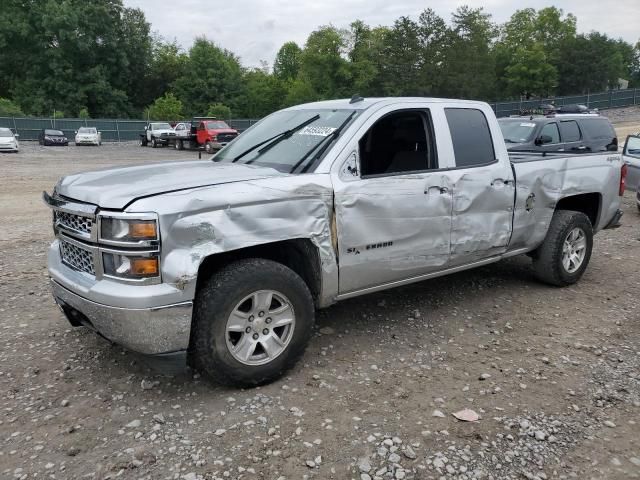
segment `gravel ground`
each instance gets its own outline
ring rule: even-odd
[[[193,159],[196,153],[107,144],[99,148],[45,148],[25,143],[21,154],[0,155],[2,225],[0,243],[0,478],[265,479],[269,480],[300,479],[607,479],[640,478],[640,303],[640,216],[629,193],[624,200],[624,226],[597,235],[591,264],[580,284],[562,290],[542,285],[531,278],[529,258],[520,257],[472,271],[343,302],[319,314],[317,331],[301,363],[285,378],[263,388],[236,390],[210,385],[194,371],[173,377],[160,375],[136,357],[82,329],[71,329],[54,305],[47,282],[45,250],[52,239],[50,213],[39,200],[41,190],[50,190],[59,176],[72,172],[138,162]],[[462,422],[452,415],[466,408],[481,416],[477,422]]]

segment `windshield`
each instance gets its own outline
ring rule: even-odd
[[[152,123],[151,125],[151,129],[154,130],[171,130],[171,125],[170,127],[169,123]]]
[[[240,157],[235,163],[268,166],[282,172],[289,173],[297,166],[299,161],[311,150],[319,146],[324,141],[328,142],[327,137],[340,127],[355,110],[323,110],[301,109],[276,112],[260,121],[238,137],[212,158],[217,162],[232,162],[239,156],[256,145],[264,142],[266,147],[270,142],[264,141],[279,134],[302,124],[317,116],[319,117],[289,136],[282,137],[269,148],[258,148]]]
[[[500,126],[505,142],[510,143],[524,143],[530,140],[536,128],[536,123],[519,120],[504,120],[499,122]]]
[[[13,133],[10,130],[6,129],[0,129],[0,137],[13,137]]]
[[[45,135],[59,136],[63,136],[64,135],[62,131],[56,130],[50,130],[48,129],[44,131]]]
[[[219,129],[228,129],[230,128],[228,124],[227,124],[223,121],[209,121],[211,122],[207,122],[207,128],[208,130]]]
[[[97,133],[96,128],[88,127],[81,127],[80,129],[79,127],[78,133],[83,134],[95,134]]]

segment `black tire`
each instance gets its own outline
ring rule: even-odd
[[[184,145],[182,140],[176,140],[175,144],[175,148],[178,150],[182,150],[184,149]]]
[[[543,243],[535,252],[533,256],[533,267],[535,275],[540,281],[556,286],[562,287],[574,284],[582,277],[589,263],[593,246],[593,228],[589,219],[584,213],[566,210],[558,210],[553,215],[548,232]],[[586,241],[586,249],[584,258],[578,269],[573,272],[568,271],[563,264],[563,249],[564,243],[570,233],[576,228],[580,228],[584,232]]]
[[[142,147],[146,147],[148,143],[146,136],[141,136],[140,139],[140,146]]]
[[[157,148],[158,144],[157,139],[156,141],[155,137],[152,137],[151,142],[152,149],[153,148]]]
[[[205,144],[205,151],[208,155],[209,154],[213,153],[213,146],[211,142],[209,141],[208,140]]]
[[[252,387],[268,383],[280,377],[297,362],[302,355],[311,337],[315,318],[314,303],[308,287],[299,275],[284,265],[269,260],[253,258],[238,261],[227,265],[207,279],[197,293],[194,304],[193,323],[191,333],[190,360],[194,367],[218,383],[238,387]],[[270,362],[260,365],[246,365],[235,359],[227,346],[226,324],[231,313],[242,299],[262,289],[272,289],[284,294],[292,305],[295,316],[295,324],[290,341],[284,350]]]

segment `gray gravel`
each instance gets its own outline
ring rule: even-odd
[[[164,377],[138,358],[82,329],[71,329],[50,298],[45,265],[47,247],[51,239],[50,214],[38,197],[64,173],[108,166],[175,158],[171,150],[107,144],[100,148],[46,148],[25,144],[19,155],[0,155],[2,223],[0,248],[0,478],[117,479],[373,479],[607,479],[640,478],[640,308],[640,218],[630,194],[625,199],[624,227],[597,235],[591,266],[580,284],[560,290],[534,282],[526,256],[476,270],[348,301],[320,313],[316,334],[300,364],[278,383],[251,390],[234,390],[211,385],[196,372]],[[451,415],[467,407],[481,415],[478,422],[460,422]],[[180,152],[179,160],[194,159],[194,152]]]

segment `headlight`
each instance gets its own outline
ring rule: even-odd
[[[157,219],[105,217],[101,217],[101,226],[100,239],[109,242],[143,243],[144,244],[159,240]]]
[[[150,278],[159,276],[159,261],[157,255],[143,257],[134,255],[127,255],[111,253],[103,253],[103,266],[105,275],[132,280]]]

